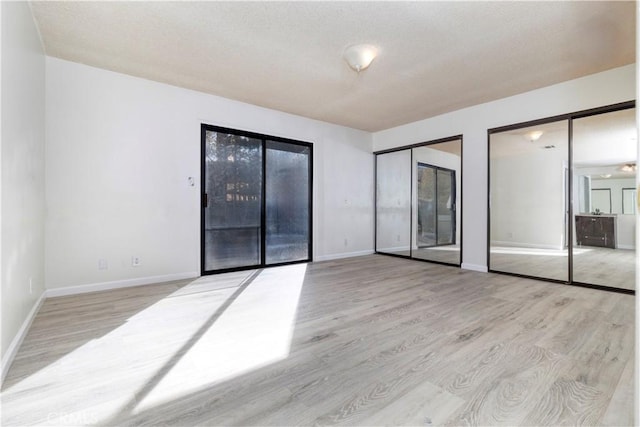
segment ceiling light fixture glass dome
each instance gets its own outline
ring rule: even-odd
[[[359,44],[347,47],[344,52],[343,57],[352,69],[359,73],[361,71],[367,68],[376,57],[378,53],[378,48],[370,44]]]

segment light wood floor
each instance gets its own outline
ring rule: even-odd
[[[206,277],[191,282],[185,281],[46,300],[2,385],[2,425],[439,425],[633,425],[634,297],[501,275],[477,273],[451,267],[378,255]]]
[[[635,279],[636,257],[635,250],[615,249],[583,246],[574,249],[573,263],[574,281],[617,288],[635,290]],[[568,281],[568,250],[554,250],[513,247],[500,247],[492,246],[490,254],[490,270],[495,271],[507,272],[539,277]]]
[[[460,266],[460,249],[459,245],[445,245],[443,246],[420,248],[410,250],[403,250],[389,251],[381,250],[380,253],[387,253],[424,260],[446,263]]]

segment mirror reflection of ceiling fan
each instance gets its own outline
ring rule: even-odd
[[[625,164],[620,167],[620,171],[629,173],[636,172],[637,166],[635,163],[627,163],[629,164]]]

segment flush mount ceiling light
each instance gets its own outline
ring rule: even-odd
[[[359,44],[350,46],[344,51],[343,57],[350,67],[358,73],[368,67],[376,56],[377,56],[378,50],[375,46],[368,44]]]
[[[544,132],[540,130],[535,130],[537,131],[532,131],[527,133],[524,135],[526,139],[530,142],[535,142],[539,140],[543,134]]]
[[[635,172],[637,167],[636,164],[624,164],[620,169],[621,171],[626,172]]]

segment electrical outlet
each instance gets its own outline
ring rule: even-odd
[[[102,258],[98,260],[98,270],[107,270],[108,268],[108,263],[106,259],[102,259]]]
[[[32,279],[30,276],[29,281],[29,293],[31,294],[33,293],[32,284]]]
[[[141,265],[141,261],[140,257],[136,256],[133,256],[132,259],[132,267],[137,267]]]
[[[346,237],[344,240],[344,246],[347,247],[348,245],[348,240]]]

